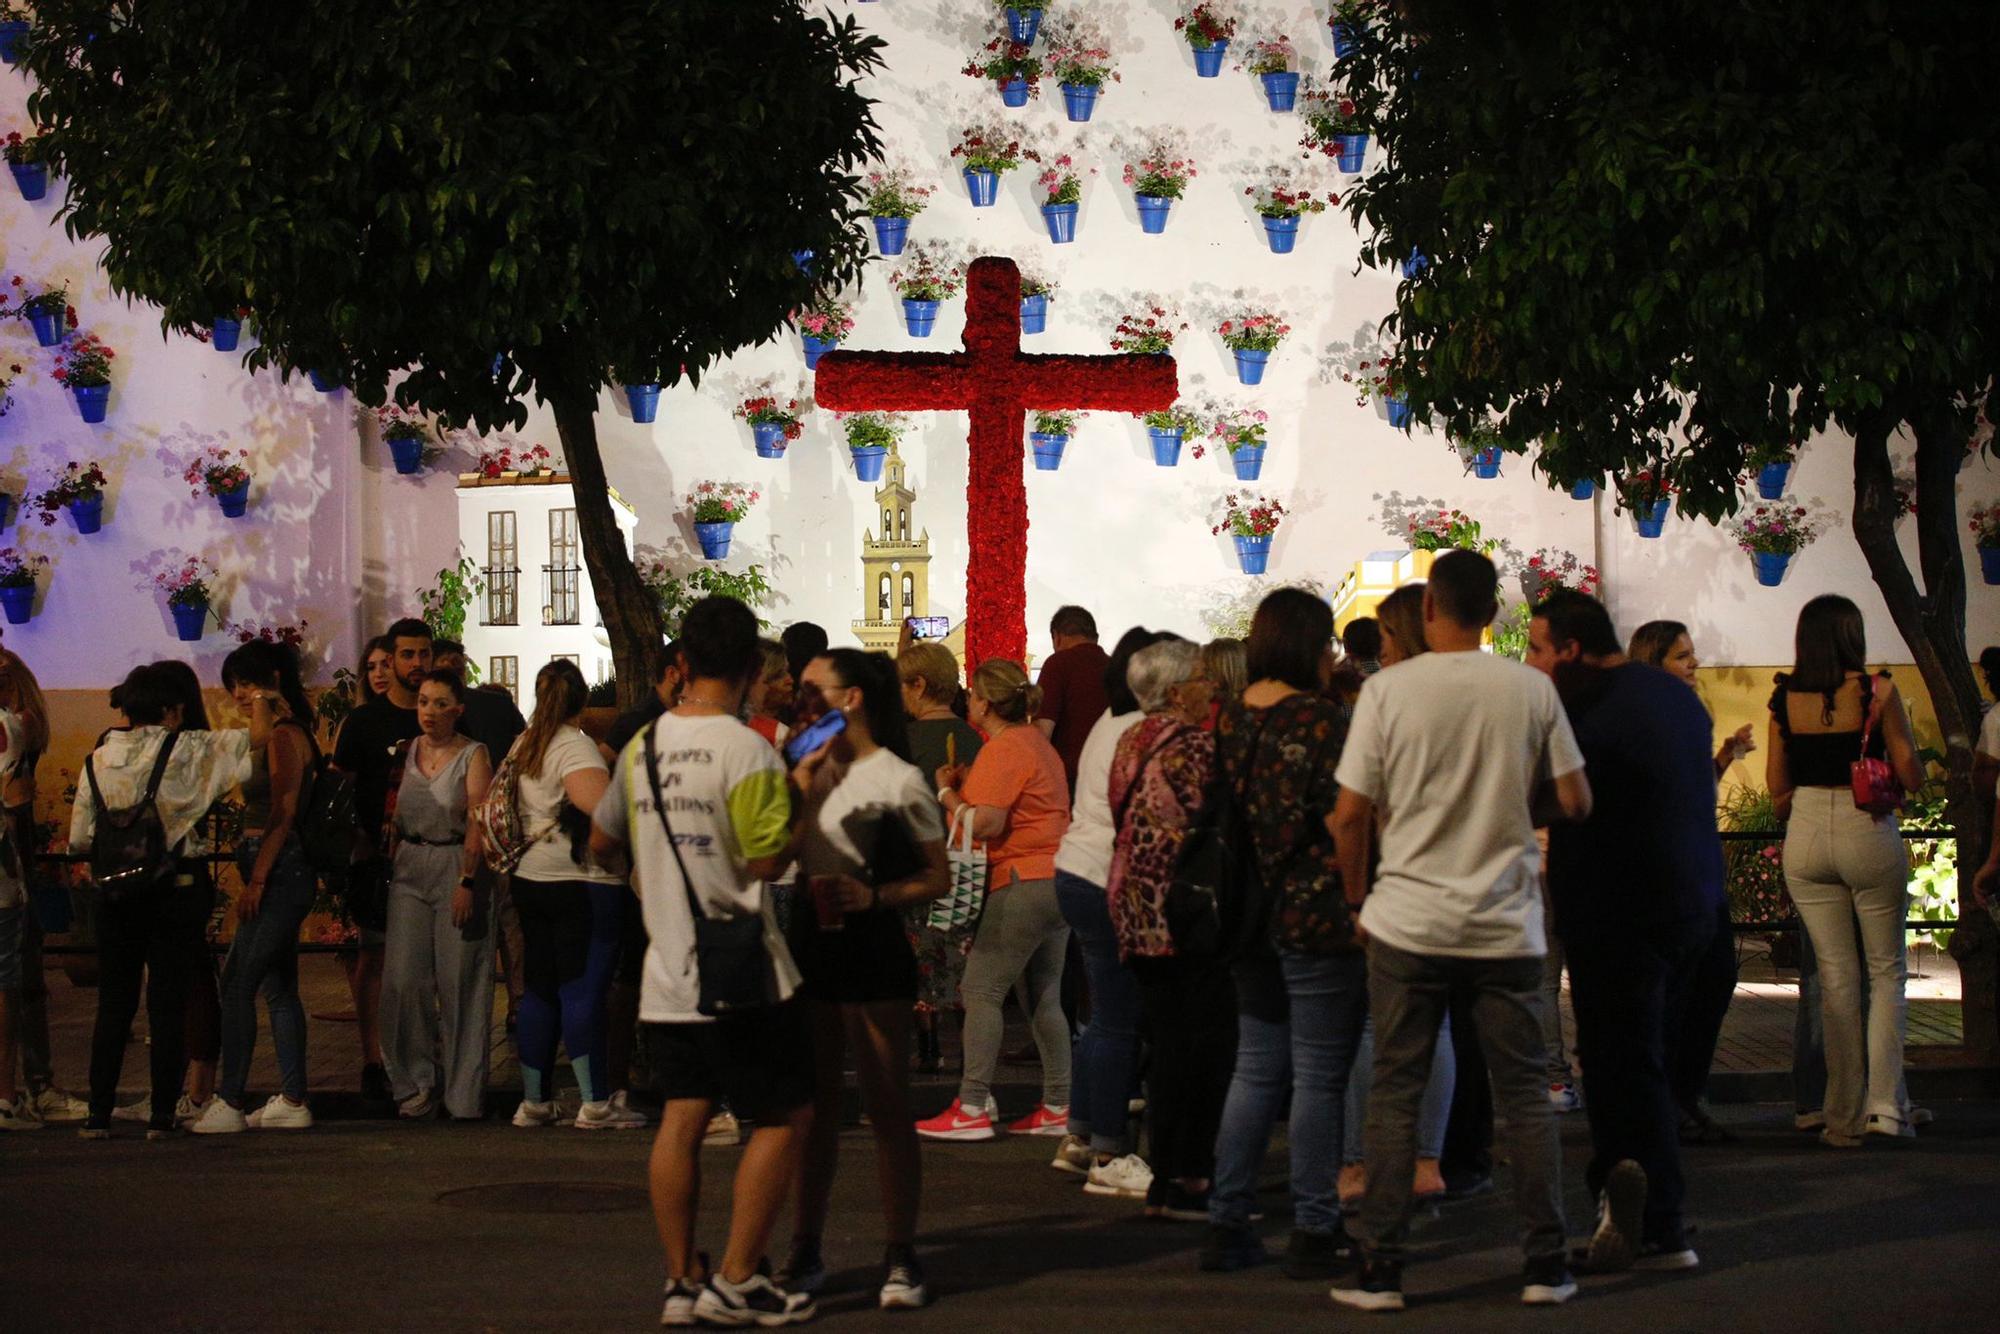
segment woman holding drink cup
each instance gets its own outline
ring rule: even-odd
[[[782,1282],[791,1290],[816,1291],[826,1278],[820,1243],[836,1168],[845,1052],[852,1044],[861,1094],[876,1142],[878,1173],[888,1233],[882,1307],[921,1307],[926,1295],[913,1247],[922,1167],[909,1098],[909,1051],[917,965],[904,929],[904,909],[941,897],[949,885],[941,815],[923,775],[910,762],[899,680],[894,662],[883,654],[837,648],[810,661],[803,674],[839,720],[814,725],[832,729],[831,738],[794,759],[796,783],[804,798],[794,844],[811,911],[794,911],[788,937],[811,1005],[817,1069],[815,1115],[802,1155],[795,1240]]]

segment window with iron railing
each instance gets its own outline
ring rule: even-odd
[[[485,617],[483,623],[490,626],[513,626],[518,624],[518,596],[519,570],[515,568],[486,567],[481,573],[485,587]]]
[[[544,565],[544,625],[580,625],[580,596],[581,570],[579,565]]]

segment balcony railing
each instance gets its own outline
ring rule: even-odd
[[[546,616],[544,623],[548,625],[580,625],[580,595],[581,567],[573,565],[559,566],[543,566]]]
[[[489,567],[481,572],[486,590],[486,608],[484,624],[492,626],[513,626],[518,624],[518,569]]]

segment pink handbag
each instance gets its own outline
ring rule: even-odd
[[[1861,742],[1861,757],[1851,765],[1851,789],[1856,808],[1873,815],[1886,815],[1898,811],[1905,799],[1904,787],[1886,759],[1868,758],[1867,751],[1870,738],[1879,721],[1885,703],[1880,696],[1874,696],[1864,726]]]

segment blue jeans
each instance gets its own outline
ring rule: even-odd
[[[1249,1006],[1239,1009],[1237,1058],[1217,1137],[1215,1176],[1209,1202],[1210,1224],[1247,1229],[1253,1209],[1258,1175],[1288,1076],[1293,1088],[1289,1118],[1290,1180],[1296,1229],[1331,1234],[1341,1227],[1336,1181],[1343,1139],[1346,1086],[1368,1006],[1366,959],[1362,954],[1324,956],[1283,953],[1274,964],[1283,980],[1289,1018],[1277,1022],[1253,1016]]]
[[[1452,1040],[1449,1015],[1441,1025],[1424,1096],[1419,1108],[1417,1127],[1418,1159],[1441,1159],[1456,1078],[1456,1055]],[[1363,1137],[1368,1099],[1373,1086],[1374,1034],[1372,1018],[1365,1021],[1346,1090],[1343,1164],[1354,1165],[1364,1162]]]
[[[1093,1152],[1120,1157],[1130,1150],[1129,1105],[1137,1062],[1140,989],[1135,976],[1120,963],[1104,888],[1082,878],[1059,870],[1054,879],[1059,910],[1074,934],[1082,954],[1090,994],[1090,1017],[1075,1043],[1068,1132],[1089,1141]]]
[[[257,1032],[256,999],[261,989],[269,1012],[284,1096],[298,1103],[306,1100],[306,1019],[298,993],[298,934],[315,900],[315,876],[295,840],[289,841],[271,868],[256,916],[238,927],[224,968],[221,987],[221,1032],[222,1068],[218,1091],[231,1105],[242,1105]],[[247,881],[255,865],[260,839],[248,838],[238,849],[238,866]]]

